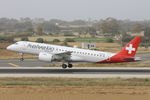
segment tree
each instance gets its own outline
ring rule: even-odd
[[[14,41],[14,37],[10,36],[0,36],[0,42],[13,42]]]
[[[144,30],[144,35],[145,37],[149,37],[149,41],[150,39],[150,27],[146,27]]]
[[[145,46],[147,49],[150,44],[150,27],[146,27],[144,30],[144,38],[142,40],[143,43],[145,43]]]
[[[96,34],[96,29],[93,27],[87,27],[86,29],[86,33],[88,33],[92,35],[93,36],[97,35]]]
[[[44,43],[44,39],[43,38],[39,38],[35,41],[39,43]]]
[[[21,37],[21,41],[29,41],[28,37]]]
[[[142,31],[143,30],[143,26],[140,24],[136,24],[132,27],[131,31],[137,33]]]
[[[134,37],[129,35],[125,33],[123,33],[122,36],[122,42],[127,43],[131,41]]]
[[[48,22],[44,22],[43,25],[43,30],[47,32],[58,32],[60,30],[58,26],[47,21]]]
[[[82,20],[75,20],[69,23],[72,25],[87,25],[88,23],[86,21]]]
[[[106,42],[109,43],[113,43],[115,41],[111,38],[106,38]]]
[[[63,41],[68,42],[75,42],[74,39],[70,38],[67,38]]]
[[[43,33],[43,28],[41,24],[38,25],[36,30],[37,34],[42,35]]]
[[[59,39],[55,39],[54,38],[53,43],[57,43],[61,41]]]
[[[101,20],[99,23],[98,22],[96,27],[95,25],[96,29],[100,29],[98,30],[101,31],[103,33],[113,33],[114,35],[119,33],[119,28],[120,30],[119,24],[117,20],[113,18],[108,18],[104,20]]]
[[[68,46],[68,44],[65,40],[63,43],[64,46]]]

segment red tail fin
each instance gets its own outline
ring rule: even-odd
[[[119,53],[115,54],[118,56],[123,57],[134,57],[138,48],[139,45],[141,41],[141,37],[139,36],[136,37],[132,40],[123,48],[122,49]]]
[[[136,52],[141,41],[141,37],[139,36],[136,37],[132,40],[124,47],[116,54],[115,55],[111,57],[106,60],[99,62],[102,63],[109,63],[107,62],[111,63],[126,62],[131,62],[136,61],[138,60],[134,57],[136,53]]]

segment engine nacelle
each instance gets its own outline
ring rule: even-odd
[[[52,62],[53,60],[53,55],[48,53],[40,53],[39,56],[39,60],[48,62]]]

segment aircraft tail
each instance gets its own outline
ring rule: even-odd
[[[139,36],[136,37],[132,40],[124,47],[117,53],[111,57],[110,57],[106,60],[99,62],[102,63],[115,63],[126,62],[130,62],[139,61],[142,59],[138,57],[135,57],[136,52],[141,41],[141,37]]]
[[[116,56],[123,57],[134,57],[138,48],[139,45],[141,41],[141,38],[142,37],[138,36],[136,37],[132,40],[124,47],[116,54]]]

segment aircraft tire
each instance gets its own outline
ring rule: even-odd
[[[72,68],[74,66],[72,64],[68,64],[68,68]]]
[[[67,65],[66,64],[62,64],[62,68],[65,69],[67,68]]]
[[[24,61],[24,58],[20,58],[20,61]]]

